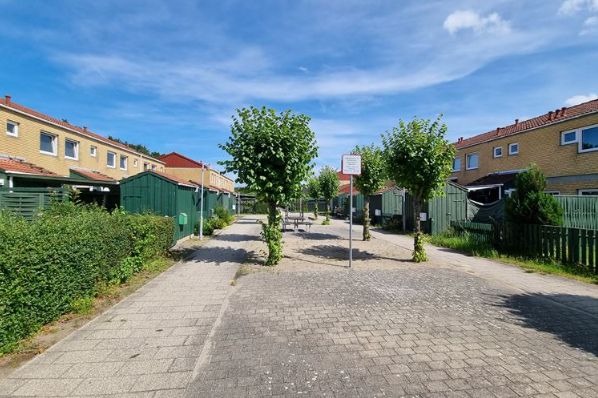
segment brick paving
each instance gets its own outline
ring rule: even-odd
[[[197,376],[187,389],[187,396],[231,397],[242,396],[292,396],[357,397],[399,396],[448,397],[598,397],[598,317],[583,309],[598,303],[594,297],[574,295],[580,292],[596,292],[596,288],[568,281],[564,284],[572,289],[561,293],[571,303],[585,303],[581,309],[552,300],[556,293],[526,292],[507,283],[498,276],[481,278],[469,269],[434,264],[418,265],[398,262],[376,254],[388,249],[389,242],[381,240],[359,245],[362,261],[357,261],[355,269],[341,269],[334,260],[336,255],[313,249],[318,246],[328,247],[320,241],[339,233],[339,229],[314,226],[312,236],[297,244],[297,235],[287,234],[287,257],[276,272],[259,272],[242,278],[213,337],[209,360],[197,369]],[[525,273],[515,268],[499,265],[512,281],[511,271],[540,282],[547,277]],[[410,255],[408,245],[406,249],[391,248],[399,259]],[[560,278],[548,277],[547,285],[562,286]],[[460,261],[476,261],[460,255]],[[298,260],[294,251],[304,256]]]
[[[193,370],[204,347],[204,343],[220,313],[221,309],[232,289],[230,282],[257,236],[259,227],[254,220],[242,220],[227,229],[218,237],[207,243],[188,261],[177,264],[114,307],[98,317],[16,371],[0,383],[0,396],[127,396],[154,397],[182,395],[193,375]]]
[[[598,288],[549,276],[529,274],[515,268],[431,248],[431,262],[422,266],[408,263],[410,244],[408,238],[376,233],[373,242],[356,242],[357,258],[354,269],[342,268],[345,225],[337,222],[331,227],[313,226],[311,234],[285,233],[285,258],[279,267],[243,276],[234,287],[229,283],[248,251],[256,250],[259,228],[252,220],[243,220],[199,250],[193,260],[177,265],[130,297],[0,382],[0,396],[112,396],[175,397],[311,396],[340,397],[414,396],[431,397],[598,397]]]

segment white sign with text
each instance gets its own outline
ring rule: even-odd
[[[342,174],[349,175],[361,175],[361,155],[343,154],[342,157]]]

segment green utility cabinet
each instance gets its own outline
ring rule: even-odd
[[[121,206],[130,213],[152,213],[165,216],[172,217],[175,225],[174,241],[193,234],[197,218],[196,208],[199,195],[197,187],[189,183],[185,183],[173,176],[152,171],[146,171],[120,181],[120,194]]]

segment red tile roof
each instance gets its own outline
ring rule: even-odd
[[[341,171],[338,171],[337,174],[339,181],[349,181],[351,176],[343,174]]]
[[[34,175],[47,176],[58,176],[57,174],[41,167],[36,165],[12,158],[0,158],[0,170],[11,173],[21,173]]]
[[[339,188],[339,193],[342,194],[349,194],[350,190],[350,186],[349,184],[345,184]],[[359,192],[354,185],[353,190],[353,195],[355,195],[359,194]]]
[[[93,132],[84,127],[76,126],[64,121],[42,113],[14,102],[9,95],[4,98],[0,98],[0,104],[6,107],[23,113],[50,123],[58,125],[67,129],[73,130],[80,134],[94,139],[115,147],[118,147],[124,150],[141,155],[152,160],[163,163],[159,160],[146,155],[142,154],[123,144],[109,139]]]
[[[158,159],[165,163],[166,167],[179,168],[202,168],[203,164],[202,163],[189,158],[176,152],[173,152],[159,157],[161,158]]]
[[[173,182],[175,182],[180,185],[184,185],[188,186],[197,187],[197,184],[189,180],[186,180],[177,176],[176,176],[159,171],[155,170],[147,171],[147,172],[152,173],[154,173],[172,181]]]
[[[460,149],[523,132],[528,130],[562,122],[568,120],[587,114],[598,112],[598,100],[594,100],[570,107],[564,107],[524,121],[518,121],[508,126],[498,128],[494,130],[465,139],[459,139],[455,144],[456,148]]]
[[[71,168],[71,171],[77,174],[90,180],[98,181],[115,182],[116,180],[108,176],[96,171],[80,169]]]

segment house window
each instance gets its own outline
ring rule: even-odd
[[[90,156],[95,157],[97,156],[97,147],[92,145],[91,147],[90,145]]]
[[[151,168],[149,163],[145,162],[144,163],[144,170],[150,170]]]
[[[562,132],[561,135],[561,145],[565,145],[575,143],[578,141],[577,138],[577,131],[569,131],[567,132]]]
[[[127,170],[127,156],[120,155],[120,169],[123,170]]]
[[[108,151],[107,154],[107,167],[111,168],[115,168],[116,160],[116,154],[113,152]]]
[[[560,195],[560,191],[552,190],[547,190],[543,192],[545,193],[552,196],[556,196]]]
[[[138,166],[138,160],[136,159],[134,159],[133,164],[133,165],[136,169]]]
[[[17,137],[18,137],[19,124],[15,122],[9,121],[7,121],[6,130],[6,134],[10,136]]]
[[[154,171],[156,170],[156,165],[151,164],[153,165],[151,165],[151,170]]]
[[[56,156],[57,154],[57,138],[55,135],[44,132],[40,132],[40,153],[48,154]]]
[[[479,155],[476,153],[472,154],[468,154],[466,160],[466,166],[467,170],[477,169],[479,166]]]
[[[461,171],[461,158],[455,158],[453,161],[453,171]]]
[[[519,152],[519,144],[517,143],[511,143],[508,148],[509,152],[509,155],[517,155]]]
[[[592,126],[588,128],[581,129],[580,136],[580,145],[579,152],[594,151],[598,150],[598,125],[596,126]]]
[[[76,160],[78,159],[78,147],[79,143],[76,141],[65,139],[64,155],[66,157],[64,158]]]
[[[579,195],[588,196],[598,196],[598,189],[579,189],[578,192]]]
[[[502,157],[502,147],[494,147],[493,150],[493,157],[496,158]]]

